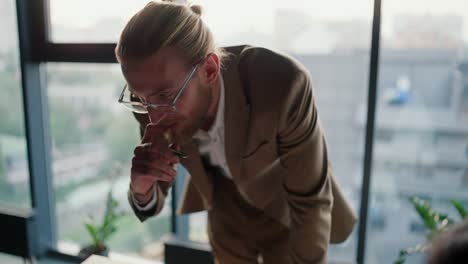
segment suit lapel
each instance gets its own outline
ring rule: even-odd
[[[225,139],[225,153],[228,166],[234,180],[240,179],[241,163],[242,155],[246,145],[247,132],[250,112],[250,108],[247,102],[241,82],[238,70],[238,56],[244,47],[240,46],[238,47],[227,48],[228,52],[234,55],[227,58],[221,73],[223,77],[225,92],[224,127]],[[181,164],[188,170],[192,180],[209,201],[211,201],[212,196],[213,184],[212,179],[208,177],[203,165],[199,151],[199,146],[196,140],[191,141],[181,149],[187,154],[188,158],[181,160]]]
[[[212,199],[213,190],[213,186],[212,179],[208,177],[205,171],[201,158],[199,151],[199,146],[197,140],[192,140],[192,142],[184,146],[181,150],[189,157],[186,159],[181,159],[181,164],[186,168],[190,175],[190,178],[195,185],[207,200],[209,205]]]
[[[225,111],[224,115],[225,131],[225,151],[227,163],[234,180],[240,179],[241,165],[242,156],[246,145],[247,134],[250,111],[250,107],[247,102],[243,87],[240,78],[238,67],[238,61],[240,53],[244,47],[240,46],[227,49],[228,52],[236,54],[226,61],[226,63],[222,73],[224,81],[225,93]]]

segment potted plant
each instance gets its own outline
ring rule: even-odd
[[[91,237],[93,243],[81,249],[78,256],[83,259],[87,258],[93,254],[105,256],[109,255],[108,254],[108,247],[106,243],[111,236],[117,231],[117,223],[123,214],[123,213],[117,211],[119,204],[117,200],[115,200],[112,194],[112,190],[110,190],[107,195],[106,206],[104,215],[101,223],[98,223],[90,217],[88,221],[85,224],[86,229]]]
[[[446,215],[433,210],[432,207],[428,201],[413,196],[410,200],[418,214],[423,222],[424,226],[428,231],[426,238],[426,242],[418,245],[401,250],[398,257],[394,262],[394,264],[401,264],[405,263],[407,257],[412,254],[417,253],[423,253],[427,252],[430,248],[433,238],[442,232],[443,232],[449,227],[455,224],[455,220]],[[455,200],[451,200],[451,203],[455,208],[459,214],[462,220],[468,219],[468,211],[464,207],[461,202]]]

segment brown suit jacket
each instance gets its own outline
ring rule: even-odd
[[[290,57],[262,48],[246,46],[237,46],[225,48],[230,54],[221,69],[225,87],[225,149],[227,162],[235,182],[246,201],[273,217],[292,230],[292,242],[297,251],[312,252],[326,252],[329,242],[336,243],[344,241],[352,231],[356,221],[356,217],[337,184],[336,179],[328,158],[326,145],[313,96],[312,84],[306,69],[299,63]],[[187,169],[190,175],[186,183],[184,194],[177,212],[182,214],[211,209],[213,190],[213,184],[211,172],[203,166],[196,140],[182,148],[189,158],[182,161],[182,165]],[[141,221],[160,212],[163,206],[170,184],[158,184],[158,202],[154,209],[144,212],[139,211],[131,204]],[[136,115],[143,131],[148,121],[146,116]]]

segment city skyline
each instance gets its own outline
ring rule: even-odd
[[[245,28],[254,28],[258,31],[265,34],[273,32],[275,12],[282,9],[299,10],[307,14],[313,19],[339,21],[343,20],[366,19],[370,22],[372,17],[373,1],[368,0],[346,1],[322,1],[298,0],[293,2],[260,0],[255,1],[243,0],[232,2],[209,0],[190,1],[195,4],[201,4],[205,11],[203,17],[214,33],[219,39],[223,39],[230,33],[238,32]],[[89,0],[77,1],[67,0],[50,0],[51,25],[58,25],[80,27],[88,27],[95,24],[102,18],[118,18],[126,21],[149,1],[140,0],[121,2],[116,6],[114,1],[104,0],[96,2]],[[468,19],[468,12],[462,12],[468,9],[467,4],[460,0],[439,1],[433,0],[424,1],[420,0],[406,1],[401,0],[397,1],[384,1],[382,8],[382,32],[384,37],[391,35],[395,17],[402,14],[421,15],[457,15],[464,19],[463,32],[464,40],[468,43],[468,28],[466,24]],[[261,14],[261,23],[259,23],[259,14]],[[229,12],[222,12],[222,10],[229,10]],[[86,12],[86,16],[81,15]],[[94,8],[85,8],[90,6]]]

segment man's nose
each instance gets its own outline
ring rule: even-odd
[[[170,106],[163,106],[155,108],[149,107],[148,108],[148,113],[151,124],[152,123],[157,125],[168,126],[175,124],[177,121],[181,119],[181,117],[176,113],[174,108]]]
[[[165,118],[167,114],[168,110],[161,107],[149,107],[148,105],[147,109],[149,118],[151,123],[156,124],[160,124]]]

